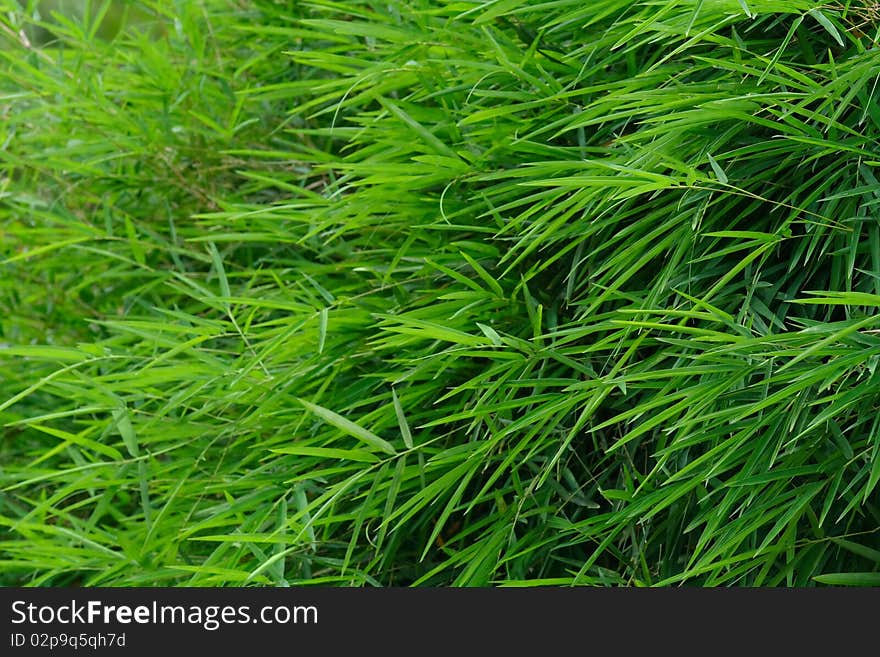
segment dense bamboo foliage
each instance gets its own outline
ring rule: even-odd
[[[36,585],[750,585],[880,584],[880,214],[879,8],[872,2],[821,3],[814,0],[410,0],[153,2],[113,38],[99,34],[107,4],[96,3],[76,21],[4,0],[0,36],[0,582]]]

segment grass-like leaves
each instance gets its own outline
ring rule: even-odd
[[[101,27],[110,5],[95,2],[77,19],[40,14],[34,3],[0,2],[0,102],[0,582],[35,585],[534,585],[877,585],[880,571],[880,187],[879,14],[874,2],[821,3],[813,0],[595,0],[206,2],[147,2],[119,33]]]

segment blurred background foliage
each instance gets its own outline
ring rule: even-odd
[[[163,29],[161,20],[144,3],[125,0],[32,0],[24,6],[24,11],[34,20],[27,28],[28,37],[36,44],[48,46],[55,38],[52,29],[60,24],[71,25],[84,25],[94,29],[94,35],[103,39],[112,39],[124,28],[138,28],[159,35]]]

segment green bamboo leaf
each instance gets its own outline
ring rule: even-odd
[[[17,356],[21,357],[64,362],[82,362],[89,359],[90,355],[82,350],[77,348],[67,347],[60,347],[44,345],[4,345],[0,344],[0,357],[5,356]]]
[[[330,410],[302,399],[297,400],[308,410],[339,430],[348,435],[358,439],[379,450],[391,455],[395,455],[396,451],[392,445],[380,437],[368,430],[352,422],[340,415]]]
[[[43,425],[28,423],[27,426],[33,429],[38,430],[68,443],[75,444],[87,450],[91,450],[104,455],[114,460],[122,460],[124,457],[119,451],[112,447],[78,434],[74,434],[56,428]]]
[[[728,184],[728,178],[724,171],[720,166],[715,159],[711,154],[707,153],[707,155],[710,165],[719,181],[723,184]]]
[[[326,341],[329,314],[328,309],[325,307],[320,310],[319,317],[319,338],[318,353],[321,354],[323,353]]]
[[[813,577],[814,580],[820,583],[836,586],[880,587],[880,573],[856,572],[858,573],[832,573],[820,575]]]
[[[835,538],[830,539],[836,544],[853,553],[880,564],[880,551],[845,539]]]
[[[140,454],[137,438],[132,425],[128,409],[125,407],[121,407],[114,410],[112,414],[116,426],[131,457],[137,458]]]
[[[373,453],[365,450],[347,450],[341,449],[294,445],[290,446],[273,448],[270,451],[274,453],[317,457],[323,459],[327,459],[348,460],[357,462],[374,463],[378,462],[379,458]]]
[[[229,308],[229,299],[231,296],[231,292],[229,284],[221,255],[218,250],[215,243],[212,240],[209,244],[209,249],[214,268],[214,272],[218,277],[221,290],[221,295],[224,300],[224,307]]]
[[[394,408],[398,423],[405,446],[409,449],[412,449],[414,445],[410,428],[405,416],[404,411],[394,388],[392,386],[392,397]]]
[[[809,15],[816,19],[819,24],[835,39],[840,46],[845,46],[844,42],[838,30],[829,18],[819,9],[815,8],[808,11]]]
[[[487,325],[477,322],[478,328],[482,331],[485,336],[489,338],[494,346],[500,347],[504,345],[503,341],[500,335],[491,327]]]

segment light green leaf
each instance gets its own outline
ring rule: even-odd
[[[354,423],[340,415],[326,408],[301,399],[297,399],[305,408],[325,421],[348,435],[358,439],[379,450],[391,455],[395,455],[396,451],[392,445],[380,437],[368,430]]]
[[[808,10],[808,14],[817,20],[820,24],[837,42],[841,46],[845,46],[843,39],[835,26],[831,21],[819,8]]]
[[[815,576],[813,579],[817,582],[834,586],[880,587],[880,573],[866,572],[855,572],[853,573],[832,573]]]

